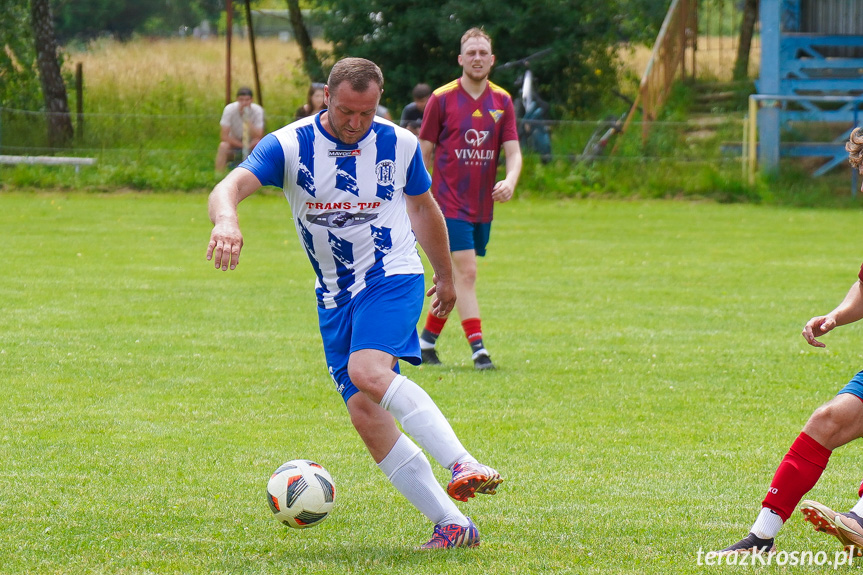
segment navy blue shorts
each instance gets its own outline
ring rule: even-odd
[[[860,371],[854,376],[848,384],[839,391],[837,395],[845,393],[854,395],[862,401],[863,401],[863,371]]]
[[[446,223],[451,251],[474,250],[477,256],[484,256],[486,253],[486,249],[490,236],[491,223],[473,223],[461,220],[447,218]]]
[[[347,303],[337,308],[327,309],[318,307],[319,325],[329,372],[345,402],[353,395],[359,391],[350,380],[347,368],[350,354],[361,349],[373,349],[380,350],[414,365],[421,364],[419,341],[416,328],[422,309],[425,295],[424,278],[422,274],[387,276],[366,287]],[[393,370],[398,373],[398,363]]]

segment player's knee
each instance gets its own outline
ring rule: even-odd
[[[848,420],[848,411],[840,408],[835,402],[831,401],[821,406],[815,410],[809,419],[804,429],[809,436],[832,437],[848,427],[852,422]]]
[[[476,266],[466,265],[462,265],[455,268],[457,282],[462,285],[468,285],[472,286],[475,285],[477,277],[477,270]]]
[[[379,393],[381,387],[380,383],[382,376],[380,368],[373,363],[359,359],[353,355],[348,364],[348,375],[352,383],[361,391],[368,394],[372,397],[376,397]]]

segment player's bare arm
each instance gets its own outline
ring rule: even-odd
[[[859,280],[852,286],[841,303],[827,315],[814,317],[807,322],[802,332],[803,336],[809,344],[815,347],[827,347],[824,343],[815,339],[827,333],[836,327],[853,323],[863,318],[863,284]]]
[[[493,200],[501,203],[509,201],[513,196],[515,191],[522,167],[522,156],[518,140],[508,141],[503,143],[505,158],[506,175],[505,179],[497,182],[492,189],[492,196]]]
[[[240,252],[243,244],[243,237],[239,226],[237,208],[241,201],[256,191],[261,185],[256,176],[244,168],[237,168],[229,173],[213,190],[209,196],[208,205],[209,216],[214,225],[207,250],[207,261],[213,261],[216,269],[220,268],[224,271],[235,269],[238,264]]]
[[[441,211],[430,191],[417,196],[406,196],[407,210],[413,230],[419,244],[423,249],[431,264],[434,271],[433,278],[433,285],[427,292],[427,296],[435,296],[431,305],[431,312],[440,317],[445,317],[452,311],[456,300],[456,295],[445,220]]]
[[[431,173],[434,163],[434,155],[435,145],[432,141],[424,140],[420,139],[419,142],[424,164],[427,170]]]

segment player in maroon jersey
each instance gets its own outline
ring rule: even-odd
[[[804,495],[815,486],[826,466],[833,450],[863,436],[863,371],[861,371],[832,399],[815,410],[781,462],[762,503],[762,508],[746,538],[716,553],[722,555],[748,553],[769,553],[775,551],[774,539]],[[858,557],[863,549],[863,498],[849,512],[839,513],[816,501],[804,500],[801,509],[802,514],[817,530],[835,536],[846,549],[854,547]],[[813,347],[826,347],[818,338],[838,327],[863,319],[863,266],[858,277],[841,303],[828,314],[814,317],[807,322],[801,334]],[[846,146],[852,166],[863,175],[863,128],[855,128]],[[857,493],[863,497],[863,484]]]
[[[513,197],[522,166],[522,159],[512,98],[505,90],[489,81],[489,74],[495,61],[490,37],[482,29],[472,28],[463,35],[458,61],[464,70],[461,77],[435,90],[427,103],[419,136],[425,164],[432,172],[432,192],[446,217],[457,296],[456,307],[466,336],[471,346],[474,365],[477,369],[493,369],[494,365],[484,345],[476,288],[477,256],[484,256],[490,233],[494,202],[507,202]],[[423,363],[440,364],[435,348],[435,343],[447,320],[430,314],[420,338]],[[497,170],[501,147],[505,154],[505,178],[497,182]]]

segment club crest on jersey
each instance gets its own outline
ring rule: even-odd
[[[492,117],[495,123],[497,123],[503,115],[504,111],[499,109],[494,109],[496,110],[489,110],[489,113]]]
[[[344,150],[332,149],[328,151],[328,157],[346,157],[357,156],[357,157],[361,155],[361,149],[349,150]]]
[[[333,211],[320,214],[310,214],[306,216],[307,220],[311,223],[331,228],[342,228],[360,225],[377,218],[378,213],[360,213],[354,214],[344,211]]]
[[[375,171],[378,185],[383,186],[389,186],[394,185],[396,169],[395,162],[391,160],[384,160],[376,164]]]

